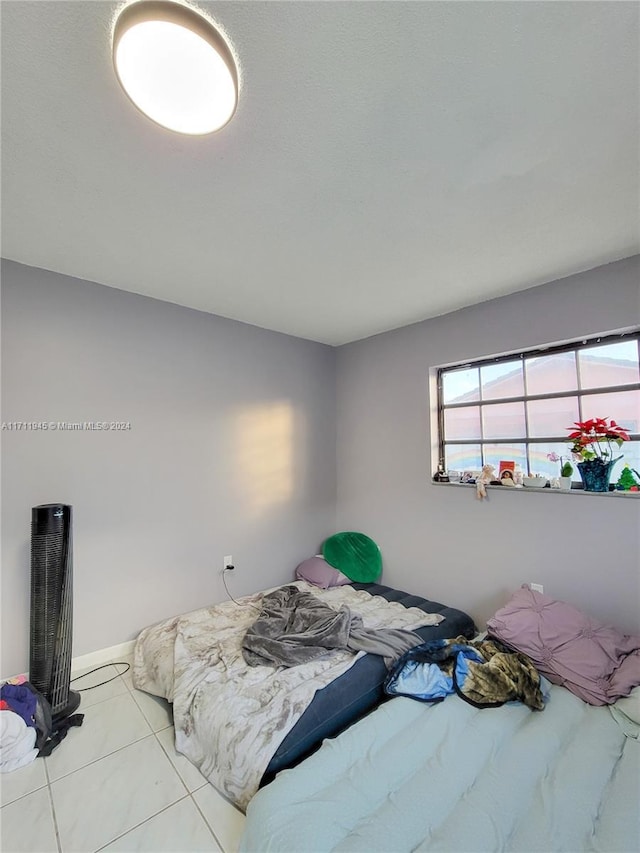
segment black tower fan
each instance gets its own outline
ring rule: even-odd
[[[73,713],[80,703],[80,694],[70,689],[72,641],[72,507],[64,504],[49,504],[33,507],[32,512],[31,568],[30,681],[50,702],[54,719],[61,719]]]

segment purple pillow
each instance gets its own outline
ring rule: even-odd
[[[514,593],[510,601],[487,622],[488,633],[509,646],[529,656],[539,671],[553,683],[562,685],[589,704],[596,705],[611,704],[621,697],[628,695],[633,687],[640,684],[640,637],[622,634],[612,627],[599,622],[569,604],[553,599],[524,586]]]
[[[300,563],[296,570],[296,578],[299,580],[304,580],[318,587],[325,588],[333,587],[350,583],[350,579],[339,571],[328,564],[322,556],[315,556]]]

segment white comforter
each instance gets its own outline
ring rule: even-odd
[[[214,786],[243,810],[255,793],[272,756],[308,706],[316,692],[349,669],[360,655],[347,651],[332,651],[322,658],[296,667],[247,666],[242,654],[242,639],[259,612],[262,593],[242,598],[239,603],[225,602],[175,618],[143,630],[137,641],[134,656],[133,680],[136,687],[161,696],[173,702],[176,748],[193,762]],[[301,580],[294,585],[318,596],[327,604],[337,609],[343,604],[362,616],[365,628],[411,628],[438,623],[443,617],[404,606],[347,586],[322,591]]]
[[[298,853],[333,851],[404,853],[411,851],[445,851],[449,853],[513,851],[550,851],[630,853],[640,850],[640,743],[626,736],[605,707],[591,707],[563,688],[553,686],[545,710],[537,713],[516,702],[496,709],[476,709],[455,695],[434,706],[404,698],[393,699],[340,735],[294,769],[282,772],[250,802],[240,851]]]

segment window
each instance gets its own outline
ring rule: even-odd
[[[613,418],[628,430],[632,439],[620,448],[624,458],[613,468],[612,483],[616,481],[625,463],[640,471],[640,332],[634,331],[562,346],[510,355],[438,369],[439,465],[447,471],[480,470],[484,464],[494,465],[497,471],[501,460],[513,460],[524,472],[549,477],[559,476],[559,465],[546,457],[552,452],[569,459],[568,429],[574,422],[596,417]],[[579,482],[579,473],[575,468],[574,479]]]

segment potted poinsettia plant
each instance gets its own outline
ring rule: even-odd
[[[616,423],[613,419],[595,418],[580,422],[575,422],[568,437],[572,441],[571,450],[576,460],[585,490],[592,491],[609,491],[609,480],[613,466],[623,455],[614,458],[614,445],[620,448],[624,441],[629,440],[628,430]]]

